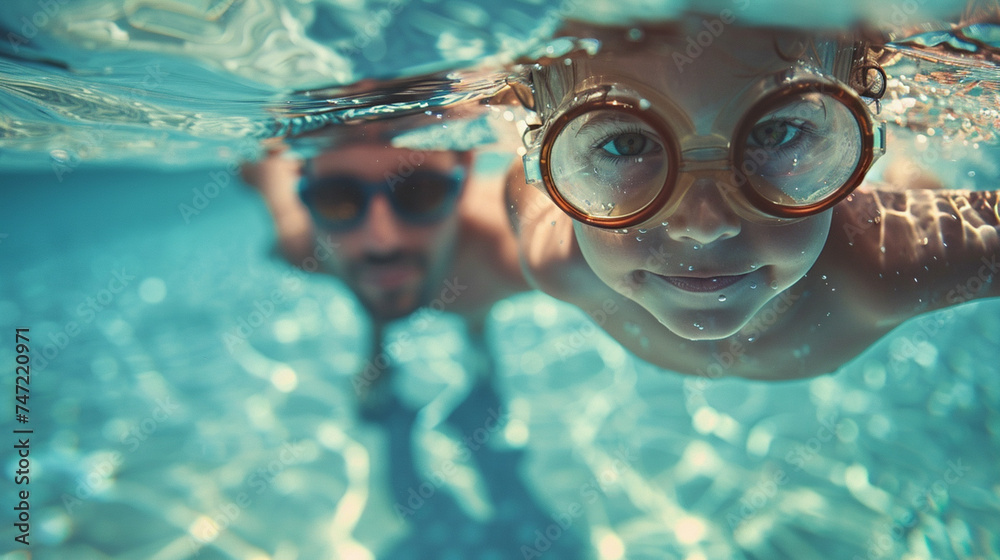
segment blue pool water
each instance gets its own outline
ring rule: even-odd
[[[926,558],[1000,558],[1000,301],[983,301],[920,317],[896,330],[833,376],[779,383],[684,378],[637,361],[595,328],[581,311],[534,292],[497,303],[480,337],[446,311],[401,321],[388,332],[394,363],[387,407],[362,415],[352,378],[371,356],[371,329],[353,295],[332,279],[300,273],[273,256],[273,230],[261,201],[227,170],[220,152],[239,153],[239,134],[260,134],[266,110],[236,121],[230,105],[222,105],[193,147],[183,141],[198,119],[161,126],[163,145],[107,147],[112,140],[148,137],[148,129],[117,130],[83,145],[97,161],[78,159],[8,131],[35,129],[5,122],[0,212],[0,345],[0,363],[14,364],[14,328],[29,327],[32,346],[30,469],[31,558],[42,559],[452,560],[550,559],[639,560]],[[0,481],[0,552],[5,560],[28,558],[14,540],[16,453],[12,371],[5,372],[0,409],[4,475]],[[961,186],[987,188],[998,177],[995,146],[986,142],[959,164],[940,163],[940,171]],[[197,214],[185,216],[179,208],[218,176],[226,184]],[[279,91],[272,85],[238,81],[240,95],[256,102]],[[208,64],[196,73],[183,64],[170,71],[222,81],[237,80]],[[366,60],[375,68],[399,62],[359,49],[348,77]],[[47,115],[35,122],[80,128],[91,126]],[[449,11],[477,19],[471,5],[452,2]],[[485,161],[484,172],[503,168],[503,159]],[[169,94],[167,106],[192,103]],[[24,107],[4,96],[6,109]],[[912,119],[938,117],[932,109]]]
[[[917,319],[895,332],[833,377],[770,384],[733,380],[702,382],[661,372],[631,358],[574,309],[535,293],[498,303],[485,338],[495,357],[493,385],[473,382],[484,369],[471,336],[447,313],[396,327],[412,335],[412,347],[402,347],[392,412],[369,421],[359,417],[350,374],[366,359],[369,340],[359,307],[339,284],[292,271],[269,255],[271,235],[263,207],[248,190],[234,184],[186,225],[176,207],[209,170],[174,174],[81,170],[71,184],[60,184],[50,175],[7,175],[20,188],[5,192],[1,329],[30,326],[37,364],[32,381],[32,541],[35,558],[189,558],[313,558],[524,558],[522,546],[538,548],[542,558],[848,558],[991,558],[997,554],[1000,381],[995,355],[1000,339],[1000,304],[986,301]],[[274,308],[230,355],[223,338],[270,303]],[[15,492],[10,476],[2,481],[5,500]],[[9,550],[14,534],[6,523],[2,547]],[[5,472],[14,470],[14,456],[5,453]],[[0,350],[12,362],[12,346]],[[275,288],[288,296],[274,302]]]

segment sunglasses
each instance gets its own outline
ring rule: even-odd
[[[303,177],[299,190],[300,197],[316,222],[329,231],[346,231],[358,227],[363,221],[373,197],[380,194],[387,198],[395,215],[410,225],[426,225],[439,221],[452,212],[465,179],[463,168],[457,168],[451,174],[418,169],[406,177],[389,180],[369,182],[352,175],[334,175],[322,177]]]

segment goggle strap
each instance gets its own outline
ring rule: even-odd
[[[541,170],[540,155],[540,149],[537,146],[526,153],[522,158],[525,176],[525,182],[529,184],[534,184],[543,181]]]
[[[887,138],[887,123],[884,121],[879,121],[873,128],[873,151],[876,157],[886,154]]]

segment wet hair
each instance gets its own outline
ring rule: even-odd
[[[669,56],[673,52],[657,39],[666,36],[685,37],[686,30],[683,21],[635,26],[608,26],[568,21],[557,35],[574,45],[557,56],[546,56],[525,65],[528,70],[522,80],[512,80],[512,88],[522,104],[536,113],[541,122],[547,121],[562,100],[588,78],[577,65],[566,65],[562,62],[568,58],[587,58],[596,52],[598,44],[614,44],[616,51],[625,56],[634,51],[663,50],[664,56]],[[790,62],[802,62],[822,69],[849,87],[879,109],[879,101],[885,93],[887,78],[880,62],[884,50],[879,36],[867,29],[858,29],[852,32],[818,32],[805,41],[789,40],[792,36],[789,29],[759,28],[765,32],[774,32],[774,48],[779,57]]]
[[[775,50],[780,57],[791,62],[807,62],[825,70],[852,89],[860,96],[877,103],[885,93],[887,78],[880,62],[884,49],[871,39],[872,33],[860,30],[853,33],[841,33],[815,37],[803,43],[798,43],[798,50],[786,51],[775,40]]]

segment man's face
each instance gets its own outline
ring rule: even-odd
[[[384,191],[372,195],[358,222],[350,229],[330,228],[317,220],[313,220],[313,229],[319,239],[331,244],[332,256],[323,265],[324,269],[342,278],[376,317],[387,319],[405,316],[430,300],[436,286],[441,282],[453,254],[459,221],[457,210],[429,223],[416,223],[401,216],[391,203],[388,193]],[[359,144],[322,154],[310,161],[309,178],[322,185],[322,179],[337,176],[355,178],[372,185],[391,185],[395,188],[416,172],[434,172],[448,177],[458,169],[468,167],[468,158],[454,152],[438,151],[416,151],[373,144]]]

